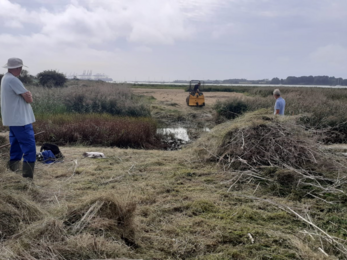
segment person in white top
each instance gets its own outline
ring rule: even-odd
[[[27,90],[18,78],[22,70],[23,62],[20,58],[10,58],[4,68],[8,68],[8,72],[3,77],[1,81],[1,110],[2,122],[4,126],[9,126],[9,137],[11,145],[10,152],[10,160],[8,163],[8,168],[13,171],[19,170],[19,162],[23,159],[23,163],[22,176],[28,178],[33,178],[34,170],[36,159],[36,145],[32,123],[35,123],[35,117],[32,108],[30,104],[33,100],[31,92]]]

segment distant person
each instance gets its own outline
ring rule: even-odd
[[[275,89],[273,93],[273,95],[276,100],[275,106],[274,109],[274,114],[277,115],[284,115],[285,109],[285,101],[281,96],[281,94],[279,89]]]
[[[8,168],[12,171],[19,171],[19,162],[23,159],[22,177],[33,179],[34,170],[36,159],[36,145],[32,123],[35,122],[35,117],[32,108],[30,104],[33,100],[31,92],[27,90],[18,78],[22,70],[23,62],[20,58],[10,58],[4,68],[8,68],[8,72],[3,77],[1,81],[1,110],[2,122],[4,126],[9,126],[10,152],[10,160],[8,163]]]
[[[198,82],[194,87],[193,91],[196,92],[200,93],[198,92],[200,92],[199,87],[200,89],[201,82]]]

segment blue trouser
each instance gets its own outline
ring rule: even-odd
[[[10,126],[10,132],[9,137],[11,146],[10,151],[10,161],[19,161],[23,158],[24,162],[32,163],[36,161],[36,146],[34,133],[33,129],[32,124],[30,124],[23,126]]]

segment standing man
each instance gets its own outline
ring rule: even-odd
[[[27,90],[18,78],[22,70],[23,64],[22,60],[18,58],[10,58],[4,68],[8,68],[8,72],[3,77],[1,81],[1,110],[2,122],[4,126],[9,126],[9,136],[11,145],[10,152],[10,160],[8,163],[8,167],[11,171],[15,171],[19,170],[19,163],[23,157],[23,166],[22,173],[23,177],[32,179],[33,177],[36,158],[36,145],[32,123],[35,122],[35,117],[31,105],[30,105],[33,101],[31,92]]]
[[[276,101],[274,109],[274,114],[277,115],[284,115],[285,107],[285,101],[281,96],[280,90],[279,89],[275,89],[273,93],[274,99],[275,97]]]

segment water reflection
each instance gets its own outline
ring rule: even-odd
[[[175,138],[180,139],[185,141],[189,141],[190,139],[188,133],[188,129],[183,127],[177,127],[175,128],[158,128],[157,131],[158,134],[165,134],[163,135],[173,134]],[[204,128],[200,129],[205,132],[209,132],[210,130],[210,129],[206,127]]]

